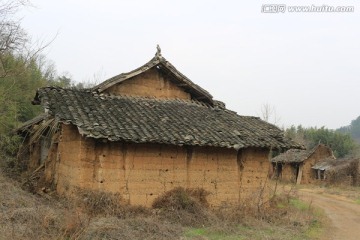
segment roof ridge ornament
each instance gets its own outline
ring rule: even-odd
[[[155,55],[157,58],[162,58],[161,51],[161,49],[158,43],[157,46],[157,51]]]

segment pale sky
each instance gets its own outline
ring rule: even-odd
[[[316,0],[250,1],[243,3],[239,1],[231,1],[143,0],[72,1],[66,0],[58,1],[32,0],[34,7],[21,11],[22,25],[34,40],[49,41],[57,35],[56,39],[45,51],[47,58],[54,62],[59,74],[68,72],[76,82],[92,81],[95,77],[100,82],[120,73],[130,71],[149,61],[155,55],[157,43],[161,46],[163,56],[180,71],[194,82],[210,92],[216,99],[225,102],[227,107],[241,115],[261,116],[261,106],[265,104],[273,106],[276,110],[279,126],[297,125],[336,128],[347,125],[360,114],[360,1],[320,1]],[[285,4],[289,6],[354,6],[354,13],[306,12],[262,13],[262,4]]]

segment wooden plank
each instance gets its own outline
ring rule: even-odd
[[[303,164],[300,164],[299,167],[297,179],[296,184],[301,184],[302,175],[303,169]]]

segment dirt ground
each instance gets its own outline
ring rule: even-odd
[[[305,189],[299,189],[299,197],[304,200],[311,202],[311,204],[324,210],[330,221],[329,225],[327,229],[327,233],[324,239],[341,240],[345,239],[348,240],[356,240],[360,239],[360,205],[349,199],[343,196],[334,195],[321,192],[317,190],[304,188]]]

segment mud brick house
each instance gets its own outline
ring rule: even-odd
[[[270,164],[269,153],[271,148],[285,149],[302,147],[297,144],[285,139],[282,130],[255,117],[241,116],[226,108],[224,103],[217,101],[205,90],[188,79],[163,57],[158,49],[156,56],[144,65],[130,72],[121,74],[105,81],[91,89],[66,89],[58,87],[46,87],[38,90],[32,103],[44,106],[45,114],[25,124],[19,131],[27,137],[27,147],[30,161],[28,166],[32,169],[44,168],[44,182],[56,189],[59,194],[72,194],[79,188],[120,193],[129,203],[149,206],[158,195],[175,187],[194,188],[203,188],[210,192],[209,201],[212,206],[217,206],[223,203],[233,204],[250,196],[265,185]]]
[[[318,173],[313,168],[316,164],[325,160],[331,159],[335,159],[332,150],[327,146],[323,144],[320,144],[313,148],[309,150],[295,149],[291,149],[275,157],[271,160],[273,165],[274,171],[275,176],[284,181],[297,183],[298,184],[306,184],[315,182],[318,177]]]
[[[316,173],[316,179],[320,180],[328,184],[339,185],[345,185],[350,186],[355,185],[355,186],[359,185],[360,175],[359,177],[360,169],[360,159],[348,157],[346,158],[342,158],[338,159],[330,158],[324,159],[323,161],[319,162],[312,167]]]

